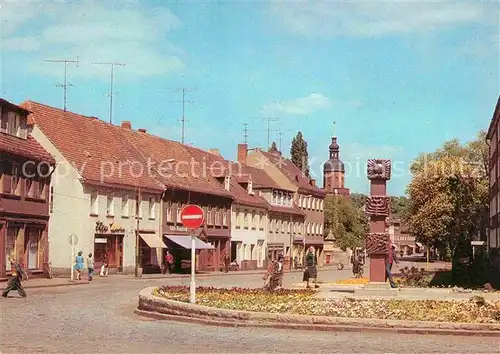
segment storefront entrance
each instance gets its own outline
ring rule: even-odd
[[[94,245],[94,253],[95,265],[96,269],[101,266],[103,262],[107,259],[109,269],[110,268],[115,268],[117,272],[121,272],[123,267],[123,244],[124,234],[95,234]]]

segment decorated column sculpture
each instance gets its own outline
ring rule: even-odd
[[[367,235],[366,240],[366,250],[370,258],[370,283],[380,283],[385,282],[385,259],[389,251],[390,237],[386,229],[386,221],[390,213],[390,197],[386,195],[386,184],[391,175],[391,161],[384,159],[369,159],[367,163],[367,176],[370,181],[370,194],[367,198],[365,208],[365,212],[369,219],[370,231]]]

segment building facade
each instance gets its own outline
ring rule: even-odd
[[[47,270],[47,265],[49,258],[49,240],[48,236],[49,224],[50,179],[54,169],[55,159],[38,144],[28,132],[27,125],[29,111],[0,98],[0,267],[0,278],[4,278],[11,274],[10,257],[14,257],[26,270],[30,276],[42,276]]]
[[[288,224],[292,237],[288,244],[289,250],[285,255],[290,259],[297,257],[303,261],[305,257],[305,250],[312,246],[315,250],[319,266],[323,265],[324,259],[323,248],[324,202],[325,192],[316,186],[316,181],[305,176],[303,172],[288,159],[284,158],[280,153],[271,153],[256,149],[248,150],[247,144],[238,144],[238,160],[245,161],[248,166],[261,169],[284,191],[292,191],[292,195],[284,195],[285,204],[280,206],[290,207],[300,212],[294,212],[293,217],[287,216],[287,221],[277,219],[277,225],[271,225],[269,235],[271,239],[271,230]],[[303,230],[299,227],[301,220],[299,215],[305,216]],[[279,201],[281,197],[278,191]],[[271,205],[273,200],[271,195]]]
[[[146,271],[151,270],[159,271],[163,245],[160,238],[160,199],[165,187],[149,174],[134,170],[130,166],[146,168],[147,162],[126,140],[119,127],[106,123],[94,117],[88,117],[54,108],[34,102],[29,101],[22,105],[30,111],[30,128],[32,136],[56,159],[56,167],[52,176],[49,247],[53,273],[57,275],[68,275],[71,271],[71,261],[80,250],[86,258],[88,253],[93,253],[97,268],[107,259],[110,273],[134,273],[138,261],[138,266]]]
[[[493,258],[500,257],[498,254],[498,250],[500,247],[500,191],[499,187],[500,175],[500,109],[500,98],[499,96],[494,112],[486,137],[489,148],[489,156],[488,160],[489,166],[489,197],[490,201],[489,206],[489,234],[487,238],[487,243]]]

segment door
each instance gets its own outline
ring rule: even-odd
[[[37,229],[28,229],[28,235],[29,235],[27,255],[28,259],[28,269],[39,269],[39,246],[41,230]]]

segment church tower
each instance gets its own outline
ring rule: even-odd
[[[339,156],[339,152],[340,148],[337,142],[337,137],[333,135],[331,144],[329,146],[329,160],[324,163],[323,170],[323,188],[327,194],[331,194],[340,195],[348,197],[350,193],[349,189],[345,188],[344,183],[345,170],[344,163],[340,160]]]

